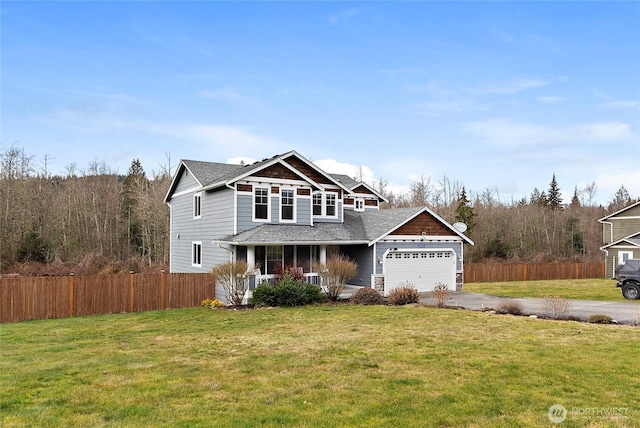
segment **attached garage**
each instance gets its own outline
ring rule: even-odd
[[[448,290],[456,290],[456,255],[453,249],[445,248],[431,249],[415,248],[413,249],[391,249],[386,252],[383,263],[384,283],[384,294],[388,295],[389,291],[408,282],[422,292],[432,291],[435,286],[440,283],[447,285]]]

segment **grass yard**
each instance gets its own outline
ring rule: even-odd
[[[234,311],[198,308],[4,324],[0,326],[0,426],[5,427],[252,427],[294,426],[299,427],[397,427],[454,426],[475,427],[552,426],[547,414],[550,405],[561,404],[569,411],[563,427],[635,427],[640,419],[640,379],[637,368],[640,328],[533,319],[460,310],[419,307],[321,305],[308,307]]]
[[[549,296],[559,296],[565,299],[595,300],[625,302],[636,302],[640,304],[640,300],[627,300],[622,296],[621,289],[616,287],[614,280],[602,279],[578,279],[574,280],[556,280],[534,281],[501,282],[469,283],[464,283],[464,291],[507,297],[536,297],[543,298]]]

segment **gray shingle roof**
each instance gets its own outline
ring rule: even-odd
[[[361,212],[344,211],[344,223],[317,223],[313,226],[291,225],[275,225],[269,224],[261,225],[238,234],[221,237],[217,241],[236,244],[298,243],[369,243],[401,225],[423,209],[423,207]]]
[[[354,189],[356,187],[361,184],[357,181],[347,175],[341,174],[330,174],[332,178],[340,182],[344,185],[350,189]]]
[[[238,174],[238,171],[244,169],[243,165],[230,164],[210,162],[187,160],[182,160],[184,164],[203,187],[204,186],[217,182],[230,175]]]

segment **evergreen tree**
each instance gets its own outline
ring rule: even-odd
[[[455,220],[467,224],[467,235],[471,235],[472,231],[475,226],[475,218],[476,214],[474,213],[473,208],[469,205],[469,201],[467,197],[465,187],[462,187],[457,203],[456,214]]]
[[[575,209],[577,209],[581,207],[580,199],[579,198],[578,194],[577,185],[574,190],[574,194],[571,201],[570,206],[570,208]]]
[[[530,204],[533,205],[537,205],[543,207],[547,206],[548,201],[545,192],[541,192],[536,188],[534,188],[534,190],[531,195],[530,200]]]
[[[148,181],[144,170],[139,159],[134,159],[123,182],[123,190],[122,209],[124,218],[127,222],[127,241],[141,256],[144,252],[144,244],[143,217],[145,213],[143,211],[144,198],[148,187]]]
[[[614,196],[612,201],[609,204],[608,208],[610,212],[615,212],[620,210],[633,203],[633,199],[632,199],[624,185],[622,185],[618,190]]]
[[[550,185],[547,198],[547,203],[550,208],[555,211],[561,209],[562,199],[560,195],[560,190],[557,183],[556,178],[554,172]]]

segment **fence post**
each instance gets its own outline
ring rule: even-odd
[[[74,280],[75,274],[72,272],[69,277],[69,317],[73,317],[74,301]]]
[[[134,307],[134,272],[130,270],[130,284],[129,291],[130,305],[129,309],[132,314]]]
[[[161,271],[161,294],[160,292],[161,300],[160,309],[164,309],[166,308],[165,303],[165,271],[163,268]]]

